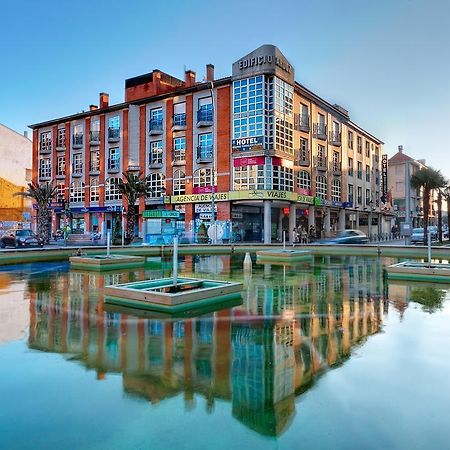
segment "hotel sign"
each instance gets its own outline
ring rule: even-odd
[[[235,139],[232,140],[232,148],[233,152],[250,151],[263,150],[263,143],[264,139],[263,136],[256,136],[254,137],[250,137]]]
[[[382,170],[382,175],[381,179],[382,183],[381,190],[382,193],[381,200],[384,204],[385,203],[387,202],[388,182],[388,155],[383,153],[381,162]]]

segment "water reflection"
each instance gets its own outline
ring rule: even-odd
[[[187,274],[209,273],[210,277],[240,279],[245,281],[244,302],[240,306],[194,318],[180,320],[140,318],[103,310],[103,287],[109,284],[169,275],[166,269],[155,263],[154,270],[107,274],[74,272],[60,273],[48,278],[46,288],[41,283],[29,285],[30,305],[29,346],[34,349],[59,353],[96,371],[98,380],[104,380],[108,373],[122,373],[124,391],[130,396],[137,396],[155,404],[182,393],[186,411],[195,408],[196,394],[205,397],[208,412],[213,412],[216,399],[230,401],[233,417],[261,435],[277,436],[287,429],[295,414],[295,399],[312,386],[320,375],[329,368],[340,365],[350,357],[353,348],[381,329],[383,314],[387,311],[386,288],[380,260],[370,260],[356,257],[316,259],[313,265],[304,264],[289,268],[274,266],[255,267],[252,276],[244,279],[241,260],[223,256],[210,257],[209,266],[202,257],[183,258],[180,273]]]

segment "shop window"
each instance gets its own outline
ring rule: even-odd
[[[122,194],[120,192],[118,187],[120,179],[120,178],[115,177],[111,177],[106,180],[105,185],[105,200],[108,201],[119,200],[122,198]]]
[[[233,167],[233,181],[234,190],[244,190],[265,189],[265,182],[264,165],[253,165],[249,166]]]
[[[148,189],[147,198],[160,198],[165,191],[165,176],[161,173],[151,173],[147,179],[147,183]]]
[[[84,182],[76,181],[75,181],[71,184],[70,191],[70,201],[75,203],[80,202],[84,202],[85,198],[85,186]]]
[[[176,170],[174,171],[173,180],[173,195],[184,195],[185,193],[186,181],[186,176],[184,171],[180,170]]]
[[[303,189],[309,191],[311,190],[311,177],[309,172],[303,170],[298,172],[297,185],[299,189]]]
[[[316,175],[316,196],[321,197],[319,198],[326,199],[327,197],[327,181],[326,177],[318,175],[317,177]]]

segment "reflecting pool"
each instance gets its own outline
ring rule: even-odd
[[[242,256],[211,256],[180,257],[179,275],[243,281],[242,303],[196,317],[171,318],[105,307],[102,288],[106,285],[171,275],[169,260],[150,259],[145,269],[103,274],[70,270],[68,264],[35,264],[2,268],[0,272],[0,449],[224,449],[241,448],[332,449],[450,449],[450,292],[446,286],[387,282],[382,269],[394,259],[351,257],[317,257],[312,261],[291,266],[254,264],[251,276],[242,271]]]

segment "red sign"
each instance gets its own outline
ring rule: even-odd
[[[193,190],[193,194],[201,194],[212,193],[213,191],[213,187],[211,186],[202,186],[200,187],[194,187]],[[216,192],[218,188],[214,188],[214,192]]]
[[[283,208],[283,214],[285,215],[289,215],[290,209],[291,208]]]
[[[265,163],[265,157],[261,156],[256,156],[258,157],[249,157],[235,158],[233,162],[235,168],[236,167],[246,166],[257,165],[264,165]]]

